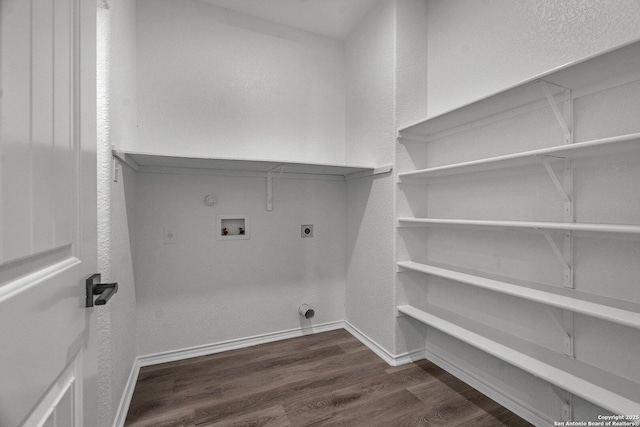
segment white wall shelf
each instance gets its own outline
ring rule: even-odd
[[[595,223],[544,222],[534,221],[513,221],[491,220],[455,219],[428,218],[398,217],[398,227],[425,226],[460,227],[509,229],[513,230],[526,231],[546,230],[551,231],[570,231],[581,232],[621,234],[640,235],[640,225],[634,225],[603,224]]]
[[[559,96],[567,89],[572,89],[574,98],[584,95],[584,91],[595,91],[637,80],[640,67],[640,43],[636,42],[604,54],[600,54],[569,64],[562,66],[474,102],[416,123],[399,130],[398,135],[400,140],[428,141],[442,136],[450,132],[457,132],[469,129],[497,120],[520,114],[527,110],[539,108],[548,104],[541,82],[547,82],[553,96]]]
[[[540,160],[573,160],[591,158],[609,154],[624,154],[640,152],[640,133],[632,134],[577,143],[489,158],[435,167],[402,173],[398,173],[398,178],[403,182],[415,179],[425,180],[461,174],[465,174],[538,164],[542,164]]]
[[[631,303],[610,298],[591,295],[552,286],[536,284],[528,282],[502,278],[498,280],[485,277],[448,266],[444,268],[439,266],[408,261],[396,263],[400,268],[435,276],[528,300],[617,323],[635,328],[640,328],[640,304]]]
[[[599,405],[615,414],[640,414],[640,404],[637,400],[640,395],[640,385],[628,380],[574,359],[569,358],[538,345],[486,326],[473,320],[433,306],[428,306],[423,310],[410,305],[401,305],[397,307],[399,313],[406,315],[443,332],[513,365],[531,374],[587,400],[596,401]]]
[[[391,165],[380,167],[356,165],[309,163],[285,161],[240,159],[180,156],[134,152],[124,152],[114,149],[114,155],[129,163],[133,162],[142,172],[147,168],[153,168],[157,170],[163,168],[198,169],[225,171],[239,171],[257,174],[266,174],[270,172],[303,175],[311,175],[331,177],[337,177],[341,179],[347,179],[390,172],[393,169]]]

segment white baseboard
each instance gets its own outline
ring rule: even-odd
[[[418,360],[424,359],[424,350],[421,349],[410,352],[406,352],[398,355],[394,355],[390,353],[376,342],[347,321],[344,321],[344,328],[383,360],[391,366],[398,366]]]
[[[133,395],[140,369],[140,366],[138,358],[136,358],[133,365],[118,406],[113,426],[116,427],[120,427],[124,426],[125,421]]]
[[[392,355],[377,343],[345,320],[345,329],[391,366],[397,366],[412,362],[426,358],[443,369],[487,396],[524,419],[537,426],[549,426],[553,425],[553,421],[543,414],[535,410],[525,403],[503,393],[499,389],[480,379],[466,370],[450,363],[436,354],[428,350],[420,349],[396,355]]]
[[[498,389],[464,369],[450,363],[443,358],[429,350],[424,350],[423,354],[425,358],[495,401],[504,407],[536,426],[553,426],[553,421],[543,414],[535,410],[525,403],[503,393]]]
[[[142,356],[137,357],[141,367],[181,360],[213,354],[248,347],[276,341],[343,328],[345,323],[342,321],[335,321],[318,325],[314,325],[310,327],[298,328],[225,341],[217,343],[197,346]]]

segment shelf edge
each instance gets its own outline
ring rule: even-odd
[[[547,230],[555,230],[576,231],[600,233],[629,234],[640,234],[640,226],[636,225],[630,225],[587,223],[551,222],[489,220],[448,219],[435,218],[397,217],[398,224],[404,222],[413,224],[417,226],[427,226],[431,225],[438,226],[450,226],[454,227],[459,226],[484,227],[512,229]]]

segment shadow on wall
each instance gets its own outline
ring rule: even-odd
[[[134,234],[135,210],[135,190],[136,172],[132,170],[127,166],[123,164],[123,170],[122,177],[123,181],[122,185],[124,192],[124,199],[127,222],[129,241],[129,248],[132,260],[133,272],[135,277],[135,253],[134,249],[135,239],[133,238]]]
[[[382,192],[380,184],[386,180],[390,180],[390,175],[384,174],[346,181],[347,191],[346,211],[347,219],[347,230],[346,235],[347,239],[347,269],[351,264],[355,255],[359,249],[360,245],[368,243],[377,243],[387,235],[392,236],[392,223],[380,224],[385,206],[390,210],[392,219],[393,209],[389,201]],[[381,203],[386,199],[388,203]]]

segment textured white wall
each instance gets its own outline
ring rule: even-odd
[[[98,13],[98,203],[98,248],[99,268],[103,281],[118,281],[119,290],[107,305],[96,309],[97,323],[99,370],[98,383],[100,404],[96,426],[111,426],[137,353],[135,329],[136,315],[136,302],[133,275],[132,252],[130,242],[129,218],[132,218],[130,194],[135,184],[135,173],[125,167],[117,183],[112,181],[112,167],[111,144],[126,139],[133,139],[135,134],[135,33],[135,3],[124,0],[110,0],[109,9],[99,8]]]
[[[139,138],[126,144],[126,149],[187,155],[344,163],[345,120],[344,115],[344,70],[342,45],[340,41],[269,22],[194,0],[139,0],[138,5],[138,110]]]
[[[347,181],[347,262],[345,319],[391,354],[395,354],[394,344],[393,245],[394,226],[393,199],[394,183],[390,174],[376,177]],[[395,131],[395,54],[395,2],[381,1],[349,36],[345,43],[347,79],[346,112],[347,134],[346,161],[357,163],[390,164],[394,162]]]
[[[310,325],[344,320],[345,222],[345,186],[343,181],[295,179],[282,178],[274,183],[274,210],[267,213],[265,205],[265,177],[233,177],[206,175],[139,173],[136,184],[137,196],[135,234],[136,283],[138,310],[138,332],[139,354],[145,355],[304,327],[297,310],[300,304],[309,303],[315,306],[316,314]],[[216,219],[219,214],[248,215],[250,219],[250,240],[221,241],[216,238]],[[314,238],[300,238],[301,224],[314,224]],[[177,238],[176,244],[164,244],[164,228],[172,228]],[[204,204],[204,196],[214,194],[219,200],[212,208]]]
[[[398,128],[402,128],[423,119],[427,116],[428,94],[428,12],[428,0],[398,0],[396,16],[396,50],[395,54],[396,68],[396,119]]]
[[[636,0],[554,0],[530,1],[490,0],[486,1],[468,0],[430,0],[428,5],[429,75],[429,115],[433,116],[516,84],[548,70],[630,41],[640,37],[640,3]]]

